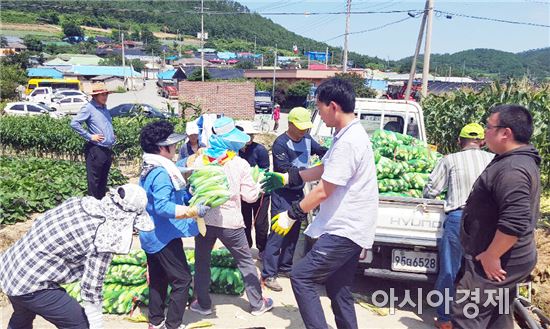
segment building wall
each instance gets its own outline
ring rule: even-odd
[[[187,102],[200,106],[204,113],[224,114],[235,119],[253,119],[255,114],[254,107],[254,103],[255,85],[250,82],[226,82],[222,81],[206,82],[180,81],[179,88],[180,101]],[[190,111],[185,115],[192,115]]]

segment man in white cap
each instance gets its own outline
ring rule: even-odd
[[[199,140],[199,128],[197,124],[197,120],[186,123],[186,133],[188,140],[180,149],[179,154],[179,160],[184,159],[198,152],[199,149],[206,146]]]
[[[91,94],[92,100],[82,108],[78,114],[73,118],[70,124],[73,129],[82,137],[87,141],[84,149],[86,162],[88,189],[88,195],[93,196],[98,199],[102,199],[106,192],[108,175],[112,161],[112,148],[116,140],[112,123],[112,118],[106,104],[109,92],[103,84],[98,83],[93,85]],[[88,130],[82,128],[82,123],[86,123]]]
[[[111,190],[101,201],[91,197],[71,198],[36,220],[28,233],[0,256],[0,287],[8,296],[14,311],[8,325],[9,329],[30,328],[37,314],[59,328],[103,328],[102,319],[102,288],[105,275],[113,254],[127,254],[131,248],[133,228],[144,231],[154,230],[154,225],[146,211],[147,197],[145,192],[139,185],[127,184]],[[81,294],[84,308],[59,285],[81,280]]]

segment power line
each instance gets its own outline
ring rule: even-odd
[[[453,13],[439,10],[434,10],[434,12],[441,14],[453,16],[462,17],[481,20],[498,22],[519,25],[523,25],[541,27],[545,27],[550,28],[550,25],[541,24],[528,22],[513,21],[509,20],[494,18],[476,16],[464,14],[457,13]],[[451,18],[453,17],[448,17]]]
[[[360,34],[368,32],[370,32],[382,29],[388,26],[389,26],[400,23],[407,20],[411,19],[413,17],[406,17],[399,20],[384,24],[379,26],[364,30],[352,32],[348,33],[348,35],[356,34]],[[321,42],[326,42],[345,36],[345,33],[323,41]]]

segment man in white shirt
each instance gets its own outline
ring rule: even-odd
[[[320,210],[315,219],[305,232],[308,236],[318,239],[310,252],[298,263],[293,268],[290,276],[293,290],[306,328],[327,328],[317,288],[323,284],[331,301],[337,328],[358,328],[351,289],[361,249],[372,247],[377,217],[378,201],[378,191],[373,151],[367,134],[354,115],[355,95],[352,85],[336,77],[321,84],[316,91],[316,102],[321,118],[327,126],[335,128],[333,144],[322,160],[322,165],[301,171],[291,170],[285,174],[267,172],[263,187],[268,190],[277,188],[287,185],[292,186],[307,181],[320,180],[319,184],[303,199],[292,204],[291,209],[273,218],[272,230],[282,235],[287,234],[293,224],[306,219],[308,212],[320,205]]]

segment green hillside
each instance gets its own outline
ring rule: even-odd
[[[140,29],[142,25],[146,25],[150,30],[193,35],[200,31],[200,16],[198,12],[201,1],[42,1],[3,0],[0,14],[3,22],[26,23],[50,23],[57,24],[71,19],[78,24],[94,27],[130,30]],[[264,17],[250,12],[248,8],[234,1],[206,1],[205,5],[212,14],[206,14],[204,19],[205,31],[208,31],[211,42],[222,39],[238,39],[249,42],[252,51],[254,39],[258,46],[273,47],[277,44],[278,49],[288,53],[292,50],[293,45],[297,45],[300,50],[323,51],[328,45],[296,34]],[[356,65],[363,66],[369,63],[383,65],[385,61],[381,59],[362,55],[355,53],[351,53],[348,58],[354,61]],[[341,48],[329,47],[329,51],[334,52],[334,62],[339,63],[341,56]]]
[[[467,50],[451,54],[432,54],[430,71],[439,76],[444,76],[449,74],[449,67],[453,76],[462,76],[462,74],[467,76],[480,77],[484,76],[491,77],[521,77],[527,75],[534,78],[541,79],[550,77],[550,48],[544,48],[524,52],[516,54],[492,49],[477,49]],[[403,72],[408,72],[413,58],[409,57],[398,61],[399,70]],[[422,64],[423,56],[420,56],[418,69],[422,69]]]

